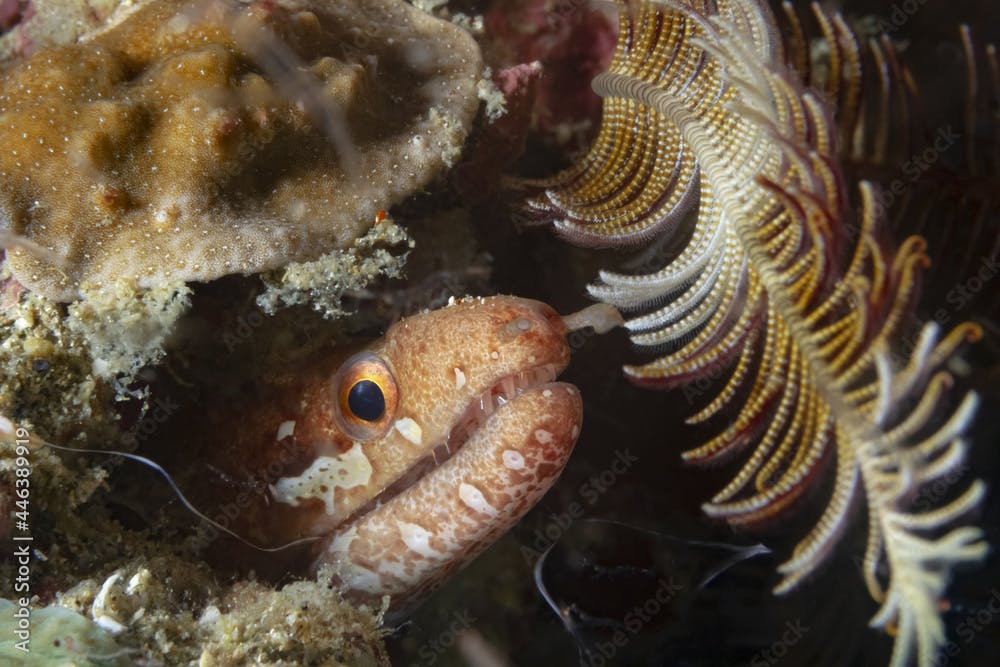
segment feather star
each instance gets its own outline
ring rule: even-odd
[[[892,664],[932,665],[946,638],[939,604],[954,568],[981,559],[988,549],[978,528],[953,524],[982,500],[986,485],[976,480],[953,501],[919,514],[911,503],[921,486],[957,471],[968,447],[962,436],[978,405],[975,394],[953,397],[944,364],[962,344],[982,335],[976,324],[964,323],[945,333],[934,324],[923,326],[913,353],[901,357],[894,349],[914,304],[918,274],[928,262],[922,237],[908,237],[894,253],[877,235],[881,213],[873,184],[861,181],[854,209],[838,157],[838,126],[824,99],[809,91],[786,61],[784,45],[767,5],[756,0],[662,0],[619,5],[619,38],[611,69],[595,78],[592,86],[603,98],[603,121],[596,141],[583,160],[549,179],[519,182],[530,194],[525,211],[575,244],[597,247],[636,245],[683,231],[691,236],[678,255],[663,268],[642,276],[603,271],[589,293],[624,310],[653,309],[626,322],[637,345],[674,349],[664,357],[624,370],[638,384],[667,388],[728,372],[724,388],[689,422],[703,422],[741,395],[740,414],[717,436],[682,456],[690,462],[709,462],[746,449],[750,452],[734,478],[703,507],[708,514],[737,525],[761,522],[790,507],[817,477],[821,462],[835,456],[835,487],[821,518],[780,568],[779,594],[793,589],[825,561],[847,526],[850,506],[862,495],[869,506],[869,532],[863,570],[870,594],[881,606],[869,625],[895,634]],[[861,77],[857,45],[843,19],[813,6],[820,24],[833,43],[833,81]],[[696,206],[693,230],[682,224]],[[857,115],[857,99],[841,108]]]

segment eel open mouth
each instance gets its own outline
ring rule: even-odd
[[[437,465],[441,465],[466,443],[470,436],[482,426],[495,411],[527,391],[540,385],[554,381],[558,374],[559,368],[554,364],[548,364],[521,371],[503,378],[471,402],[448,435],[445,442],[437,446],[433,452],[433,457]]]
[[[495,411],[529,390],[554,381],[562,369],[558,365],[549,363],[527,368],[503,377],[473,400],[452,428],[444,442],[433,449],[434,466],[441,465],[468,441],[469,437],[483,425]],[[595,304],[577,312],[560,318],[567,334],[583,328],[593,328],[598,335],[623,324],[622,317],[615,308],[607,304]],[[516,330],[518,321],[508,324],[509,328]]]

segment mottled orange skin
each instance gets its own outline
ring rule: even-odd
[[[232,530],[258,545],[274,547],[305,537],[325,537],[304,549],[254,554],[252,549],[241,549],[255,568],[280,573],[312,561],[316,567],[327,561],[344,568],[346,556],[329,551],[330,541],[350,526],[366,537],[351,545],[358,564],[369,569],[380,559],[407,569],[407,577],[389,576],[374,590],[359,586],[360,594],[410,594],[429,587],[501,535],[532,506],[559,475],[578,434],[583,411],[575,387],[554,382],[530,390],[500,408],[451,459],[379,509],[359,517],[351,517],[441,443],[473,400],[505,377],[536,366],[550,365],[560,372],[570,360],[565,327],[559,315],[543,303],[510,297],[465,300],[402,320],[364,349],[387,362],[397,382],[400,397],[394,420],[411,420],[420,426],[420,445],[393,427],[381,438],[359,445],[372,470],[367,483],[334,490],[331,509],[318,497],[302,497],[295,506],[274,493],[279,480],[298,477],[319,457],[339,457],[353,448],[356,443],[341,432],[334,417],[336,398],[332,382],[341,363],[359,350],[344,349],[259,381],[237,396],[228,396],[225,410],[203,409],[196,427],[186,415],[177,419],[190,433],[200,465],[182,485],[192,489],[203,512],[213,518],[225,513]],[[430,528],[460,514],[467,517],[456,555],[433,562],[416,557],[393,530],[394,520]],[[481,516],[460,499],[456,489],[462,484],[474,484],[489,505],[500,509],[495,516]],[[277,440],[279,426],[294,421],[293,432]],[[210,559],[220,556],[217,544],[237,544],[227,539],[207,548]],[[227,545],[221,559],[232,565],[236,554]],[[518,458],[519,470],[505,466],[503,456]],[[517,320],[529,323],[526,331],[509,325]],[[186,437],[173,428],[171,438]],[[534,436],[542,428],[544,443]],[[351,575],[342,578],[350,587]]]

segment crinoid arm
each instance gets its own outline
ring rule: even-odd
[[[928,262],[923,239],[912,236],[892,251],[879,232],[881,214],[872,184],[846,185],[837,151],[857,122],[858,104],[851,89],[828,91],[851,117],[838,123],[823,98],[808,89],[785,61],[803,60],[802,47],[783,43],[766,4],[753,0],[666,0],[620,4],[619,42],[610,70],[594,79],[594,88],[604,99],[603,125],[588,156],[564,172],[539,183],[527,205],[532,216],[550,219],[559,234],[584,246],[621,246],[676,232],[696,201],[689,243],[666,267],[644,276],[603,271],[589,292],[598,299],[639,313],[626,323],[638,345],[671,348],[667,356],[624,370],[638,384],[668,387],[727,373],[722,391],[690,420],[700,422],[741,400],[740,412],[722,433],[683,455],[688,461],[708,461],[746,450],[744,463],[730,483],[704,506],[706,513],[734,524],[754,524],[786,510],[814,483],[824,460],[835,459],[833,492],[818,522],[780,569],[779,593],[793,589],[823,563],[844,531],[852,502],[866,500],[870,526],[865,566],[868,589],[881,607],[870,625],[895,631],[892,665],[932,665],[946,638],[939,605],[955,568],[981,560],[987,549],[981,530],[956,524],[983,499],[984,485],[977,481],[954,500],[928,512],[918,512],[913,501],[923,486],[961,468],[968,448],[962,436],[974,415],[977,397],[956,395],[945,364],[959,346],[980,336],[978,326],[964,323],[947,333],[927,324],[910,354],[897,353],[917,295],[919,273]],[[859,67],[855,45],[843,19],[813,9],[839,47],[830,86]]]

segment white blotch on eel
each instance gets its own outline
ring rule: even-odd
[[[485,497],[479,489],[469,484],[462,482],[459,487],[459,496],[464,504],[474,511],[490,516],[496,516],[498,513],[496,509],[486,501]]]
[[[299,476],[282,478],[269,487],[273,498],[277,501],[296,506],[304,499],[314,498],[323,500],[326,513],[332,515],[335,511],[335,489],[339,487],[344,489],[368,484],[374,471],[359,442],[354,444],[350,449],[336,457],[320,456]]]
[[[418,423],[411,418],[407,417],[395,421],[395,429],[408,441],[415,445],[420,445],[422,442],[422,429]]]
[[[521,453],[514,450],[507,450],[503,452],[503,459],[505,467],[512,470],[521,470],[525,468],[525,461],[523,456]]]

